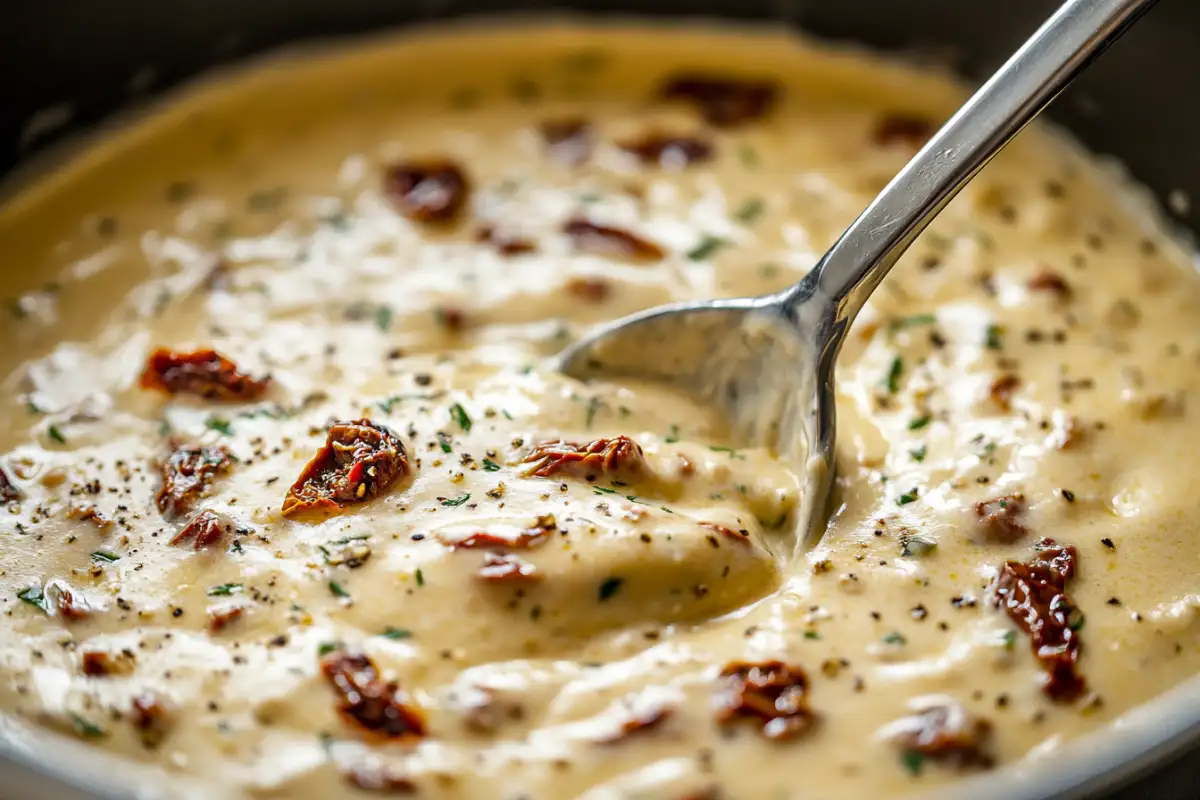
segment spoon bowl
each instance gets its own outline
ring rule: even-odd
[[[556,366],[566,374],[582,379],[629,378],[662,382],[716,408],[727,419],[736,438],[749,444],[766,446],[801,469],[804,481],[796,527],[795,548],[804,550],[818,543],[826,526],[826,508],[835,470],[835,364],[847,330],[874,290],[916,238],[970,180],[1081,72],[1157,0],[1067,0],[925,145],[872,202],[802,280],[781,292],[762,296],[667,305],[642,312],[603,326],[559,355]]]

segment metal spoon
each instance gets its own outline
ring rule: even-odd
[[[846,332],[864,303],[904,252],[953,197],[1069,83],[1158,0],[1067,0],[917,153],[800,282],[780,292],[763,296],[666,305],[621,319],[598,330],[560,354],[556,366],[565,373],[581,379],[630,377],[667,383],[720,408],[737,436],[751,443],[764,444],[802,465],[807,474],[798,514],[795,546],[804,550],[818,542],[826,526],[826,510],[834,472],[835,419],[834,366]]]

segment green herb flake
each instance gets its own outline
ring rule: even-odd
[[[501,470],[501,466],[490,459],[485,457],[482,463],[483,469],[488,472],[496,472]]]
[[[448,454],[452,452],[452,448],[449,437],[446,433],[439,431],[437,435],[438,442],[442,451]]]
[[[710,446],[709,449],[714,452],[723,453],[727,454],[732,460],[744,460],[745,456],[737,452],[734,448],[723,446]]]
[[[439,500],[441,505],[447,507],[457,507],[462,505],[470,499],[471,495],[467,493],[459,497],[450,499],[448,498],[440,498]]]
[[[472,419],[461,404],[455,403],[450,408],[450,413],[451,417],[459,426],[465,432],[470,432],[472,428]]]
[[[222,417],[214,416],[210,416],[205,421],[205,427],[218,432],[225,436],[232,436],[234,432],[233,427],[229,420]]]
[[[1004,332],[1003,328],[994,324],[989,324],[986,329],[985,338],[985,344],[988,350],[1001,350],[1003,347],[1002,337]]]
[[[900,757],[901,763],[909,774],[915,776],[921,773],[926,756],[918,751],[910,749],[906,749],[901,752]]]
[[[606,602],[618,593],[624,584],[624,579],[617,577],[610,577],[603,581],[598,590],[598,602]]]
[[[227,596],[243,590],[244,586],[240,583],[227,583],[211,587],[207,593],[210,596]]]
[[[341,642],[323,642],[318,645],[317,652],[318,657],[322,657],[336,651],[340,650],[343,646]]]
[[[47,601],[41,586],[31,586],[17,593],[17,597],[22,601],[35,607],[45,612],[47,611]]]
[[[594,396],[589,399],[586,410],[585,424],[585,428],[590,430],[596,414],[604,402],[598,397]]]
[[[936,324],[937,320],[935,314],[925,313],[921,313],[898,318],[892,320],[889,325],[889,330],[894,332],[913,327]]]
[[[820,633],[814,630],[806,630],[804,633],[804,638],[810,640],[820,640],[821,638]]]
[[[391,626],[387,626],[382,635],[389,640],[401,640],[411,638],[413,634],[410,630]]]
[[[889,393],[894,394],[898,392],[900,387],[900,380],[902,376],[904,368],[904,364],[903,359],[899,356],[894,356],[891,362],[884,382],[885,387]]]
[[[905,645],[907,642],[906,638],[898,632],[894,631],[883,636],[882,640],[885,644],[900,646]]]
[[[79,715],[73,713],[69,713],[75,732],[80,736],[86,738],[99,738],[106,735],[105,731],[100,727]]]
[[[680,430],[678,424],[670,424],[668,435],[663,439],[664,443],[669,444],[677,443],[680,439]]]
[[[68,442],[57,426],[53,425],[50,425],[47,430],[47,434],[52,441],[58,444],[64,445]]]
[[[423,587],[425,584],[425,580],[423,572],[420,568],[415,570],[414,575],[417,585]]]
[[[1016,632],[1013,630],[1006,630],[1003,635],[1001,641],[1004,648],[1009,651],[1014,650],[1016,641]]]
[[[737,210],[734,215],[737,220],[744,224],[751,224],[757,220],[765,210],[765,202],[762,198],[756,197],[752,197],[746,199]]]
[[[98,562],[111,563],[119,560],[119,556],[111,552],[102,550],[92,552],[91,557],[93,561]]]
[[[923,463],[927,454],[927,445],[920,445],[922,446],[909,451],[910,456],[916,463]]]
[[[720,249],[726,245],[725,239],[706,234],[701,239],[695,247],[686,254],[687,259],[694,261],[700,261],[705,260],[711,257]]]
[[[378,330],[385,332],[390,328],[393,317],[393,311],[391,307],[387,305],[379,305],[375,312],[374,319],[374,324]]]
[[[931,415],[925,415],[912,419],[908,424],[908,430],[919,430],[924,428],[928,425],[932,418]]]
[[[328,580],[328,587],[331,593],[336,597],[346,599],[350,598],[350,595],[346,589],[336,580]]]
[[[915,487],[904,493],[897,499],[897,505],[903,506],[915,502],[919,496],[918,491]]]
[[[593,489],[594,493],[600,495],[607,494],[614,495],[619,493],[614,489],[603,487],[594,486]]]
[[[45,413],[45,411],[41,408],[31,399],[27,399],[25,406],[28,413],[36,415]]]
[[[1082,611],[1075,607],[1071,607],[1066,616],[1068,626],[1071,630],[1076,632],[1080,631],[1084,628],[1086,621],[1086,617]]]

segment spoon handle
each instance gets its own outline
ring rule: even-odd
[[[1123,33],[1142,14],[1158,0],[1067,0],[925,145],[849,227],[816,267],[814,279],[795,299],[802,303],[810,293],[819,293],[830,299],[836,307],[832,331],[835,344],[879,283],[916,238],[979,170],[1030,122],[1069,82]]]

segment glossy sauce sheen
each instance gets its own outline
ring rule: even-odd
[[[1200,542],[1195,459],[1200,290],[1185,251],[1163,236],[1117,183],[1043,129],[1024,134],[934,223],[872,299],[848,340],[839,368],[839,489],[823,547],[793,560],[785,543],[799,483],[785,460],[729,442],[709,412],[651,386],[580,385],[546,371],[542,360],[595,323],[671,300],[766,293],[794,282],[962,97],[948,79],[779,37],[678,31],[544,28],[430,35],[274,64],[200,88],[98,143],[0,206],[6,297],[0,434],[10,502],[0,521],[0,703],[8,714],[76,735],[122,759],[131,779],[174,796],[319,798],[411,792],[420,797],[746,798],[887,796],[1024,758],[1054,759],[1060,741],[1098,728],[1197,671]],[[142,370],[155,349],[216,351],[245,376],[212,393],[172,394]],[[715,111],[668,81],[695,72],[772,84],[772,96],[726,97]],[[349,452],[341,502],[281,510],[304,485]],[[183,446],[174,463],[207,470],[184,505],[158,501],[161,460]],[[562,447],[623,436],[587,456]],[[308,466],[337,422],[336,447]]]

